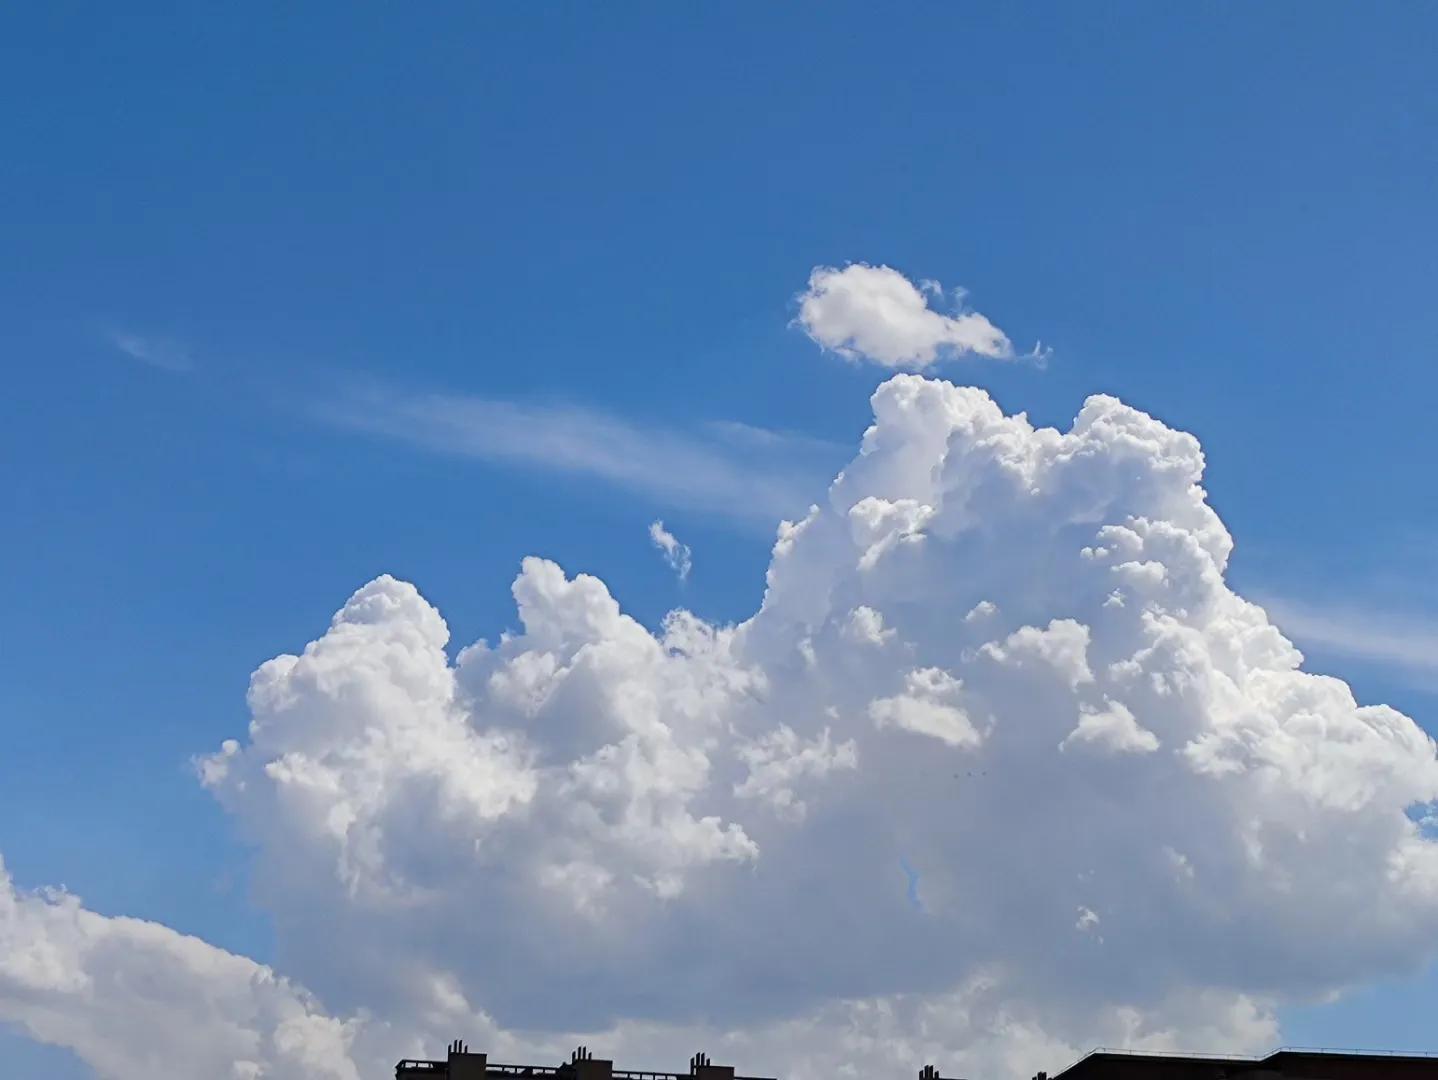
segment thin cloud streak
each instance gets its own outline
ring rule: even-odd
[[[119,330],[110,330],[105,335],[110,344],[128,357],[155,368],[175,373],[183,373],[192,370],[193,364],[188,348],[181,343],[170,338],[150,337]]]
[[[676,574],[681,583],[687,580],[692,568],[692,553],[690,548],[681,542],[665,527],[662,520],[656,519],[649,527],[649,535],[653,546],[660,552],[666,563]]]
[[[433,453],[596,478],[665,506],[682,507],[769,528],[782,519],[800,516],[820,497],[844,459],[844,452],[833,444],[727,421],[704,423],[692,430],[643,425],[596,409],[574,405],[530,403],[456,394],[417,394],[372,389],[352,392],[315,406],[318,418],[343,429],[389,438]]]
[[[1276,625],[1302,649],[1306,646],[1384,666],[1420,679],[1427,686],[1438,680],[1438,622],[1410,615],[1372,609],[1353,604],[1323,606],[1264,596],[1260,601],[1270,614]]]

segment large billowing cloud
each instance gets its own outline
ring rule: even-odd
[[[1343,681],[1302,671],[1300,655],[1259,609],[1224,584],[1231,537],[1206,502],[1198,441],[1108,397],[1090,398],[1067,433],[1005,415],[982,391],[900,375],[880,386],[859,454],[805,519],[780,529],[761,610],[734,628],[676,611],[656,634],[625,615],[601,581],[530,558],[514,583],[518,631],[451,653],[444,619],[411,585],[383,576],[356,591],[315,643],[262,665],[251,680],[251,731],[201,762],[201,775],[256,846],[259,896],[275,916],[283,969],[317,997],[281,986],[256,1025],[287,1009],[324,1037],[366,1046],[458,1034],[512,1053],[556,1053],[573,1033],[643,1068],[684,1060],[699,1042],[750,1071],[815,1076],[844,1066],[895,1077],[926,1059],[967,1075],[1012,1076],[1055,1066],[1092,1043],[1258,1050],[1276,1038],[1274,1007],[1410,968],[1431,956],[1438,926],[1438,846],[1425,837],[1421,809],[1438,795],[1435,745],[1410,719],[1386,707],[1359,705]],[[71,929],[35,931],[34,898],[18,908],[41,946],[32,965],[60,984],[85,978],[88,960],[65,950]],[[36,980],[0,981],[0,1017],[29,1016]]]

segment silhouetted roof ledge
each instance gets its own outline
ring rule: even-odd
[[[1322,1056],[1326,1058],[1379,1058],[1393,1060],[1438,1061],[1438,1051],[1406,1051],[1337,1047],[1303,1046],[1282,1046],[1266,1054],[1260,1055],[1225,1054],[1201,1052],[1137,1050],[1123,1048],[1101,1047],[1090,1051],[1047,1080],[1056,1080],[1094,1058],[1108,1057],[1143,1058],[1172,1061],[1219,1062],[1247,1063],[1257,1065],[1273,1062],[1284,1056]]]

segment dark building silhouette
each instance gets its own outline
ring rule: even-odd
[[[1438,1080],[1438,1055],[1413,1055],[1358,1051],[1282,1049],[1260,1058],[1096,1050],[1057,1074],[1038,1073],[1033,1080]],[[568,1062],[555,1066],[527,1066],[490,1063],[486,1054],[472,1052],[458,1040],[449,1046],[446,1060],[401,1060],[395,1067],[395,1080],[761,1080],[765,1078],[736,1076],[734,1067],[714,1065],[703,1052],[692,1057],[687,1073],[616,1070],[611,1060],[594,1058],[586,1047],[576,1049]],[[925,1065],[917,1080],[957,1080],[943,1077],[935,1066]]]
[[[1033,1080],[1438,1080],[1438,1056],[1355,1051],[1296,1049],[1281,1049],[1261,1058],[1254,1058],[1096,1050],[1053,1077],[1041,1072]]]
[[[736,1076],[733,1066],[714,1065],[706,1054],[698,1053],[691,1059],[687,1073],[620,1070],[614,1069],[612,1060],[595,1058],[585,1046],[575,1050],[569,1062],[556,1066],[526,1066],[490,1063],[486,1054],[470,1052],[464,1043],[457,1041],[450,1043],[446,1060],[400,1060],[395,1069],[396,1080],[524,1080],[529,1077],[538,1080],[770,1080],[766,1078]]]

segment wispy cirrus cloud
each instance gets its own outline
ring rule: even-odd
[[[1414,684],[1427,688],[1438,686],[1438,620],[1384,606],[1350,600],[1324,604],[1265,595],[1259,598],[1277,626],[1301,647],[1319,650],[1387,668]]]
[[[678,540],[664,525],[662,520],[656,519],[649,527],[649,534],[652,545],[660,552],[666,563],[676,574],[681,583],[687,579],[692,567],[692,553],[689,547]]]
[[[152,367],[174,373],[184,373],[193,369],[193,360],[189,348],[181,342],[170,337],[142,335],[130,331],[111,328],[105,332],[106,340],[115,348],[132,359]]]
[[[839,447],[811,437],[778,432],[734,421],[716,421],[683,428],[633,420],[587,406],[517,401],[464,394],[412,393],[369,386],[322,401],[313,410],[323,420],[340,428],[387,438],[434,453],[594,478],[648,498],[658,505],[688,508],[770,527],[781,518],[801,516],[822,493],[844,455]]]

